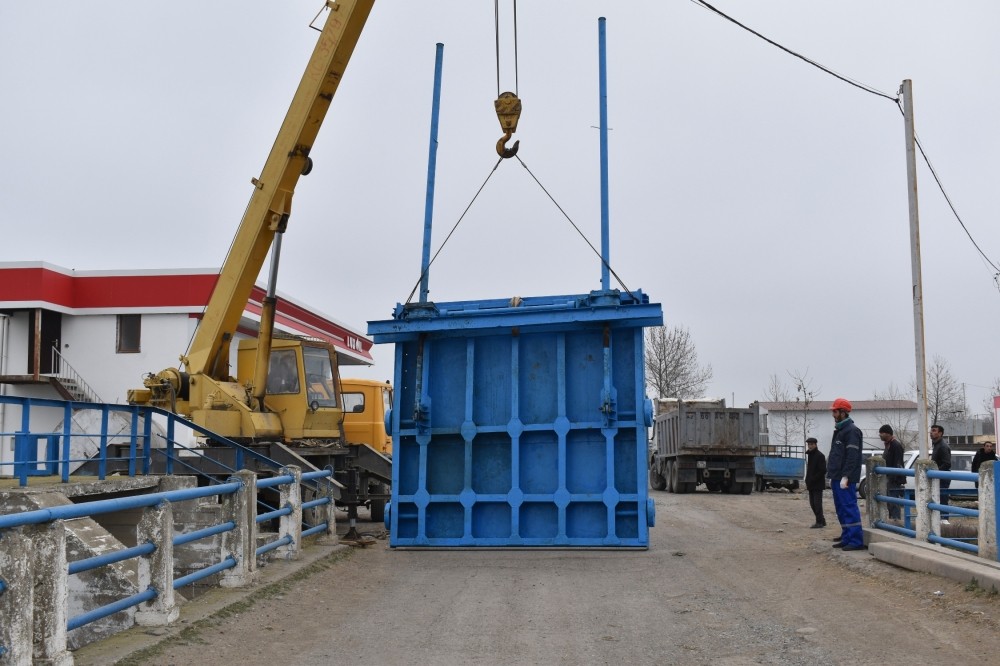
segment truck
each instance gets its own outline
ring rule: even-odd
[[[383,421],[385,406],[392,401],[381,392],[376,400],[362,401],[376,413],[368,419],[353,411],[345,417],[343,391],[365,390],[365,383],[341,381],[336,351],[327,341],[275,334],[276,287],[282,235],[288,230],[294,189],[300,177],[309,174],[313,165],[312,148],[375,0],[326,1],[326,20],[260,176],[251,180],[253,190],[211,296],[186,353],[180,357],[180,365],[146,375],[142,388],[128,391],[129,403],[160,407],[187,418],[220,437],[258,449],[283,464],[297,464],[306,471],[331,467],[338,486],[337,504],[346,506],[353,527],[358,507],[367,505],[379,519],[391,484],[391,445],[382,433],[376,440],[369,424]],[[258,275],[262,269],[270,251],[269,277],[256,338],[239,340],[235,373],[230,369],[231,348]]]
[[[760,409],[756,402],[745,408],[726,408],[724,399],[685,400],[681,399],[657,399],[649,463],[649,482],[652,489],[678,493],[690,493],[703,483],[709,491],[746,494],[752,493],[755,480],[755,468],[754,463],[760,431]]]
[[[797,490],[805,475],[806,460],[804,446],[791,444],[770,444],[766,433],[762,433],[758,450],[754,460],[755,470],[755,489],[762,492],[769,487],[781,487],[790,490]]]

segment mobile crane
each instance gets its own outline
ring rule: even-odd
[[[331,465],[340,485],[338,503],[347,506],[353,523],[359,505],[370,504],[372,519],[380,521],[391,480],[391,448],[382,429],[380,437],[367,430],[372,441],[348,442],[344,435],[344,411],[336,353],[332,346],[321,341],[275,335],[276,281],[282,234],[287,230],[294,190],[300,176],[308,174],[312,167],[311,149],[375,0],[326,0],[326,22],[259,178],[252,178],[254,190],[205,311],[186,354],[180,357],[182,369],[172,367],[146,376],[143,388],[129,391],[129,403],[155,406],[170,410],[223,437],[244,444],[283,452],[277,459],[304,461],[316,469]],[[272,250],[269,285],[263,302],[258,338],[238,341],[236,378],[230,374],[230,351],[236,330],[269,250]],[[367,408],[381,410],[392,398],[364,402]],[[362,417],[353,411],[348,421]]]

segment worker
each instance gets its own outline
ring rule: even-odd
[[[865,548],[861,518],[857,500],[857,485],[860,480],[863,436],[861,431],[850,417],[851,403],[843,398],[838,398],[831,404],[831,411],[835,424],[828,460],[827,477],[830,481],[835,508],[841,527],[841,536],[839,541],[834,544],[834,548],[841,548],[845,551],[861,550]]]
[[[893,428],[888,424],[883,424],[879,430],[879,437],[884,445],[884,459],[886,467],[902,468],[904,464],[904,456],[902,444],[895,438]],[[890,497],[902,498],[906,477],[898,475],[887,475],[887,490]],[[888,518],[895,519],[900,517],[900,506],[895,504],[888,504]]]
[[[810,528],[825,528],[826,524],[822,506],[822,496],[826,486],[826,460],[824,455],[817,447],[818,441],[814,436],[806,439],[807,448],[806,452],[807,466],[805,480],[806,486],[809,496],[810,505],[815,517],[815,522]]]
[[[995,450],[995,444],[991,441],[985,441],[983,447],[978,449],[973,459],[971,470],[974,473],[978,473],[983,462],[994,461],[998,459]],[[979,488],[979,482],[976,480],[976,487]]]
[[[932,447],[931,460],[936,464],[939,471],[951,471],[952,469],[950,445],[944,439],[944,427],[938,424],[933,424],[930,428],[930,434]],[[951,479],[939,479],[940,500],[939,504],[948,505]],[[943,524],[949,524],[948,518],[949,514],[943,511],[940,516]]]

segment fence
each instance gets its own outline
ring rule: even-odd
[[[866,508],[869,526],[921,541],[945,546],[972,553],[989,560],[999,561],[997,538],[1000,517],[996,500],[1000,495],[1000,462],[982,464],[978,473],[942,471],[931,461],[923,459],[917,460],[913,469],[883,467],[884,458],[874,457],[868,461],[869,497]],[[972,481],[979,482],[976,492],[977,508],[970,508],[941,503],[942,493],[946,497],[959,495],[957,491],[941,488],[940,480]],[[977,535],[974,541],[961,538],[943,537],[941,513],[977,518]],[[887,475],[914,477],[913,498],[889,496]],[[889,521],[889,505],[901,506],[906,515],[902,525]],[[916,513],[911,521],[910,512]]]
[[[0,661],[6,664],[57,663],[72,664],[72,656],[67,649],[68,632],[114,614],[134,608],[134,623],[146,626],[164,625],[176,619],[179,611],[173,591],[220,573],[220,586],[241,587],[254,580],[258,556],[276,549],[287,558],[297,558],[303,537],[314,535],[336,543],[334,503],[331,495],[301,502],[301,483],[331,477],[331,470],[302,473],[297,467],[285,467],[281,475],[259,480],[252,471],[238,471],[227,483],[115,499],[101,500],[0,516]],[[141,508],[136,546],[68,563],[65,520]],[[68,577],[131,559],[137,560],[137,593],[68,618]],[[219,496],[223,515],[217,524],[191,532],[174,534],[173,504]],[[174,578],[174,547],[220,535],[219,561],[184,577]],[[278,488],[281,494],[280,509],[258,515],[256,509],[258,488]],[[278,537],[258,548],[258,524],[279,519]],[[302,512],[311,508],[324,514],[325,520],[313,527],[302,529]]]
[[[97,477],[103,480],[109,471],[109,464],[117,462],[129,476],[149,474],[154,454],[165,458],[165,472],[172,475],[176,469],[192,469],[192,465],[184,460],[184,456],[209,460],[196,449],[182,444],[202,436],[234,451],[234,465],[226,466],[215,460],[210,461],[221,475],[245,468],[249,460],[276,471],[282,467],[280,463],[234,441],[227,439],[170,412],[154,407],[82,402],[8,396],[0,396],[0,404],[14,406],[9,415],[15,420],[20,410],[20,428],[14,432],[0,432],[0,441],[7,437],[13,438],[15,454],[13,462],[0,463],[0,473],[9,466],[22,487],[28,485],[31,476],[58,475],[65,484],[75,468],[82,464],[97,461]],[[110,448],[116,444],[128,447],[121,456],[108,455]]]

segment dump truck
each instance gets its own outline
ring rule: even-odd
[[[649,463],[649,479],[651,488],[677,493],[692,493],[698,485],[704,484],[709,491],[749,494],[753,491],[755,479],[755,460],[760,430],[759,406],[756,402],[745,408],[726,408],[724,400],[701,400],[659,399],[657,405]]]

